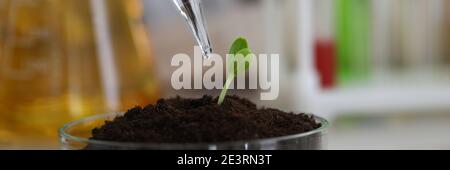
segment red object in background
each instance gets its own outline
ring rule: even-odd
[[[321,85],[323,89],[326,89],[334,87],[335,83],[335,45],[333,41],[331,40],[318,40],[315,44],[315,55],[316,53],[315,62],[316,68],[320,77]]]

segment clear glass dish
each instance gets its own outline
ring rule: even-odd
[[[271,138],[247,141],[238,141],[219,143],[203,143],[181,144],[148,143],[128,143],[107,141],[93,140],[89,139],[91,136],[91,131],[93,128],[101,126],[105,121],[114,119],[114,117],[122,115],[115,113],[113,114],[104,114],[90,117],[66,124],[61,128],[59,130],[61,149],[68,150],[80,150],[84,149],[103,150],[188,150],[186,149],[193,150],[314,150],[325,149],[326,146],[324,137],[329,126],[329,122],[323,118],[319,117],[315,117],[317,122],[321,123],[321,127],[315,130],[309,132],[280,137]]]

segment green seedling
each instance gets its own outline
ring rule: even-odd
[[[252,60],[248,60],[248,57],[252,57],[254,55],[251,51],[248,46],[247,40],[244,38],[240,37],[235,40],[230,49],[228,57],[233,57],[228,60],[227,61],[227,66],[229,71],[227,75],[228,75],[227,79],[221,92],[218,100],[218,104],[221,105],[223,102],[225,98],[227,92],[231,84],[237,75],[248,70],[250,66],[251,63],[247,62]]]

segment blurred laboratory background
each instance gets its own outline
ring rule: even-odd
[[[280,53],[280,97],[274,101],[259,101],[259,91],[234,90],[230,92],[248,98],[262,106],[275,107],[287,111],[312,113],[328,118],[332,125],[327,137],[328,149],[450,149],[450,0],[211,0],[201,0],[214,53],[225,54],[230,43],[238,36],[246,37],[255,53]],[[205,94],[218,95],[219,91],[195,90],[173,90],[170,83],[171,74],[176,68],[170,66],[172,56],[179,53],[193,54],[194,39],[186,23],[169,0],[0,0],[0,148],[57,148],[57,128],[67,122],[91,115],[125,110],[130,107],[154,102],[161,97],[172,97],[178,95],[185,97],[198,97]]]

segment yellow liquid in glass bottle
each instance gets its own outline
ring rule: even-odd
[[[139,0],[0,0],[0,148],[5,147],[21,148],[26,147],[37,147],[52,148],[57,147],[57,129],[65,123],[91,115],[115,111],[122,111],[137,105],[143,105],[154,102],[159,96],[151,61],[151,55],[149,38],[142,22],[143,11]]]

